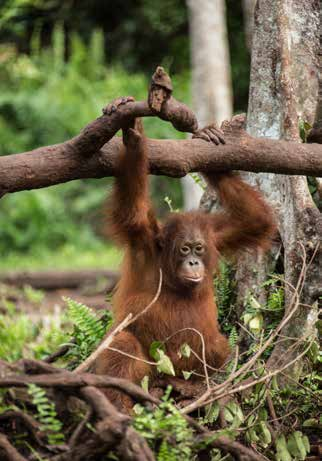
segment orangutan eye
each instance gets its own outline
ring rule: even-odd
[[[201,254],[204,252],[204,248],[203,245],[199,244],[195,247],[195,249],[196,253]]]
[[[180,248],[180,253],[184,256],[188,255],[190,253],[190,249],[189,246],[185,245]]]

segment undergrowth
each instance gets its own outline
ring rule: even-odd
[[[297,384],[291,381],[282,384],[275,378],[257,384],[246,393],[239,393],[226,403],[221,420],[218,402],[213,402],[192,415],[215,436],[224,435],[254,448],[270,460],[283,461],[300,461],[306,458],[310,449],[310,443],[316,441],[322,423],[318,405],[321,397],[321,378],[318,371],[322,359],[317,342],[313,341],[305,357],[303,371]],[[63,344],[70,344],[69,352],[59,361],[58,365],[73,369],[95,349],[113,322],[109,313],[100,316],[87,306],[66,297],[66,313],[50,325],[44,334],[42,325],[31,328],[25,315],[18,312],[3,289],[1,303],[0,358],[15,360],[22,357],[44,358]],[[158,461],[173,460],[197,460],[201,450],[207,451],[212,461],[231,460],[223,451],[208,448],[182,416],[175,400],[176,395],[169,386],[163,397],[161,404],[156,408],[134,405],[133,426],[148,442]],[[234,357],[218,381],[218,375],[209,376],[217,382],[223,382],[234,369],[238,370],[258,348],[274,329],[283,315],[284,293],[280,282],[273,276],[262,286],[268,293],[267,303],[263,307],[250,293],[245,302],[245,311],[241,321],[251,334],[251,340],[246,350],[241,353],[237,365]],[[7,391],[0,391],[0,414],[12,409],[26,411],[39,421],[50,445],[56,445],[66,442],[66,422],[58,414],[50,393],[36,386],[28,386],[32,406],[27,408],[17,399],[15,404],[9,403]],[[239,344],[239,328],[233,321],[231,272],[228,266],[222,263],[220,276],[215,281],[219,312],[223,322],[227,321],[227,330],[230,344],[233,349]],[[174,374],[174,368],[163,344],[155,341],[151,346],[150,355],[157,363],[157,369],[164,374]],[[266,371],[266,362],[270,353],[269,349],[242,378],[259,379]],[[41,294],[25,288],[22,292],[37,304],[41,301]],[[187,358],[192,352],[188,344],[183,344],[178,352]],[[142,387],[148,391],[149,380],[143,379]],[[108,453],[106,459],[117,459],[115,453]],[[191,379],[191,372],[186,372],[185,379]],[[272,414],[272,405],[275,413],[275,420]],[[222,428],[222,417],[226,423]]]
[[[47,438],[50,445],[55,445],[63,443],[65,439],[65,437],[62,431],[63,430],[63,426],[62,422],[58,419],[55,404],[51,401],[47,395],[45,390],[34,384],[28,384],[28,392],[31,397],[31,403],[35,406],[36,410],[35,415],[35,419],[41,423],[40,430],[46,433]]]

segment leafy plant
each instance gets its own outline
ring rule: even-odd
[[[219,268],[218,273],[214,279],[215,298],[217,306],[218,312],[218,318],[224,332],[229,334],[232,327],[230,320],[229,322],[233,304],[233,289],[232,270],[230,265],[224,260],[220,258],[219,263]]]
[[[149,80],[141,73],[128,73],[123,67],[115,65],[106,68],[103,34],[101,30],[94,30],[87,45],[76,33],[65,36],[63,24],[59,21],[54,28],[50,46],[40,47],[41,25],[35,26],[31,42],[31,54],[19,54],[13,45],[0,45],[0,156],[30,150],[43,145],[56,144],[74,136],[87,124],[98,116],[101,107],[118,96],[132,94],[138,99],[145,99]],[[106,189],[110,181],[106,179],[77,181],[45,189],[9,194],[0,201],[0,252],[3,257],[12,257],[12,253],[33,257],[47,247],[52,253],[71,245],[84,250],[99,251],[99,240],[102,226],[101,209],[106,196]],[[171,124],[161,123],[159,119],[151,118],[145,122],[147,135],[159,138],[179,138],[185,136],[172,128]],[[156,178],[152,180],[152,194],[159,202],[166,189],[180,203],[180,183],[172,180]],[[189,75],[185,74],[174,79],[180,97],[186,100],[188,95]]]
[[[305,460],[307,455],[310,450],[310,446],[309,442],[308,437],[303,435],[300,431],[293,431],[287,438],[283,435],[279,436],[276,441],[276,461],[282,461]]]
[[[231,329],[228,340],[229,340],[229,344],[232,350],[235,347],[238,341],[239,336],[238,333],[236,326],[233,326]]]
[[[135,429],[144,436],[153,450],[157,455],[157,461],[175,460],[180,461],[192,460],[194,451],[194,441],[193,432],[186,421],[175,406],[173,401],[169,397],[172,388],[169,388],[162,399],[162,403],[154,410],[137,405],[133,424]]]
[[[3,315],[0,314],[0,358],[9,361],[14,361],[22,358],[27,348],[28,343],[34,340],[37,334],[37,328],[30,324],[30,320],[27,315],[19,315],[15,316]]]
[[[50,401],[44,390],[38,386],[34,384],[28,384],[28,393],[32,398],[32,402],[35,406],[37,411],[36,417],[41,424],[40,430],[46,433],[48,440],[48,444],[55,445],[63,443],[65,438],[63,432],[63,426],[62,422],[58,419],[56,409],[54,403]]]
[[[101,341],[107,330],[112,325],[112,314],[107,310],[105,320],[100,319],[92,309],[85,305],[69,298],[64,298],[68,308],[67,315],[67,319],[71,321],[73,325],[73,331],[71,335],[74,339],[75,342],[71,345],[71,349],[69,350],[68,357],[73,357],[73,366],[77,366],[77,364],[85,360],[95,348],[100,341]]]
[[[159,341],[155,341],[151,344],[149,352],[151,357],[156,361],[156,365],[158,372],[163,373],[170,375],[175,376],[175,371],[171,360],[167,354],[165,352],[165,344]]]

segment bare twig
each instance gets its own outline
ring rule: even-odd
[[[206,355],[206,350],[204,338],[201,332],[198,330],[194,328],[190,327],[186,327],[177,331],[165,339],[164,342],[166,342],[176,335],[184,331],[191,331],[195,333],[200,337],[202,348],[202,360],[201,360],[203,364],[205,377],[207,388],[210,389],[209,376],[207,368]]]
[[[91,418],[93,414],[92,408],[90,408],[86,413],[85,417],[81,420],[72,434],[68,442],[68,446],[72,448],[75,446]]]
[[[202,406],[207,405],[221,398],[238,393],[242,392],[249,388],[253,387],[255,385],[263,382],[268,381],[275,376],[279,374],[286,369],[291,366],[296,362],[306,355],[312,344],[312,340],[308,347],[304,349],[304,351],[297,356],[292,360],[279,369],[276,369],[253,381],[245,383],[239,386],[233,386],[229,391],[225,391],[206,401]]]
[[[0,433],[0,454],[2,450],[5,454],[6,458],[10,461],[27,461],[25,457],[23,457],[9,441],[6,436]]]

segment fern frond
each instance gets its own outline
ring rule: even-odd
[[[230,306],[232,292],[231,273],[231,268],[225,261],[221,260],[219,262],[219,274],[214,280],[214,285],[216,293],[216,298],[219,315],[223,317],[228,313]]]
[[[237,330],[235,325],[234,325],[231,330],[230,332],[228,341],[231,348],[232,350],[236,345],[237,343],[239,338]]]
[[[107,316],[107,322],[102,321],[91,308],[70,298],[64,298],[64,300],[67,304],[67,318],[73,323],[74,329],[73,336],[75,340],[75,346],[71,349],[70,354],[78,363],[86,359],[93,350],[97,344],[101,341],[112,322],[112,314],[109,312]]]
[[[28,384],[28,393],[32,398],[32,402],[36,407],[37,411],[36,418],[41,424],[40,430],[46,433],[49,445],[53,445],[62,444],[65,439],[63,432],[62,433],[63,426],[62,422],[58,419],[56,409],[54,403],[50,401],[46,393],[43,389],[38,386],[34,384]]]

